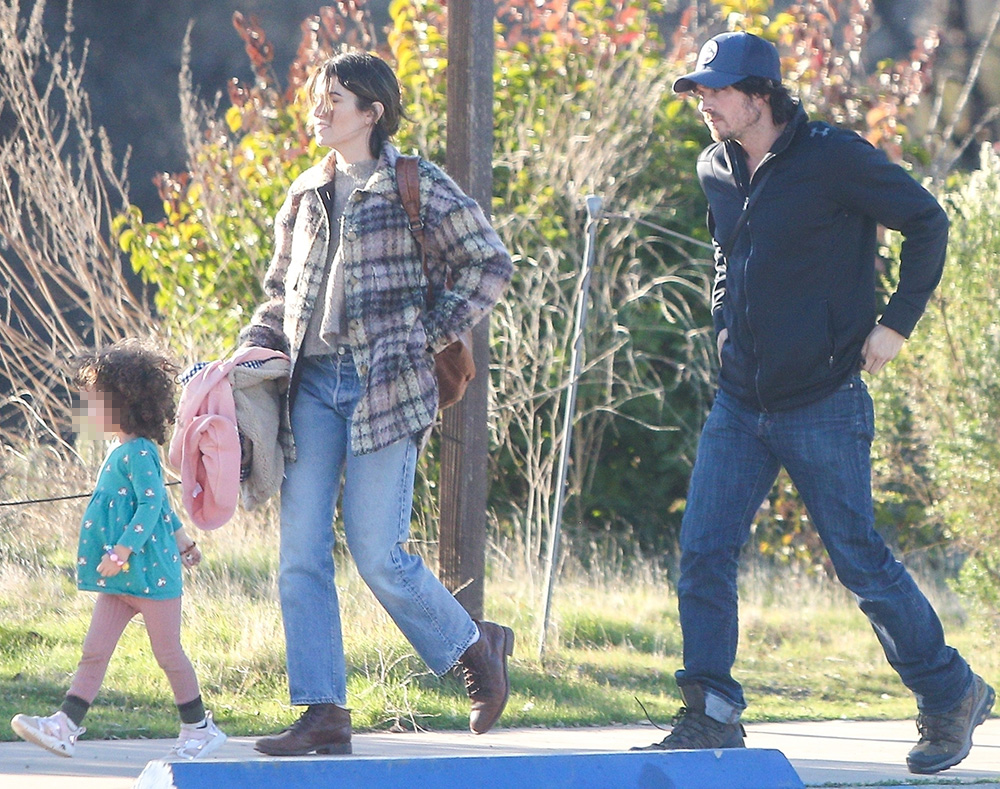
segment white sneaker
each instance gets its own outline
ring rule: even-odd
[[[228,738],[215,724],[210,710],[201,724],[182,724],[178,739],[171,749],[169,757],[186,759],[190,760],[207,756],[223,745]]]
[[[49,717],[44,717],[16,714],[11,721],[11,727],[18,736],[55,754],[65,757],[73,757],[77,739],[87,730],[83,727],[75,725],[61,709]]]

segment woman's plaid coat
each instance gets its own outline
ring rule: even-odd
[[[345,304],[349,341],[363,389],[351,421],[351,447],[357,455],[374,451],[406,437],[424,434],[434,423],[438,408],[438,393],[432,354],[448,345],[489,313],[514,273],[511,258],[476,202],[465,194],[436,164],[420,159],[420,196],[428,258],[435,294],[433,311],[426,310],[427,285],[418,248],[400,199],[394,170],[399,151],[389,143],[384,145],[375,172],[364,187],[352,193],[340,225],[340,251],[345,278]],[[289,403],[294,401],[302,344],[319,292],[326,262],[330,228],[326,210],[317,189],[335,177],[334,152],[303,173],[293,183],[275,221],[275,251],[263,283],[266,298],[240,336],[241,343],[283,350],[291,359]],[[445,262],[453,279],[451,289],[444,288]]]

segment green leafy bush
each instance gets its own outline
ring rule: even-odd
[[[661,7],[624,0],[571,2],[512,0],[498,7],[495,66],[494,223],[518,264],[515,280],[493,316],[491,507],[497,536],[515,541],[527,562],[538,560],[548,537],[572,334],[584,247],[584,198],[601,195],[606,211],[590,293],[584,370],[581,378],[565,521],[579,554],[617,551],[616,561],[626,561],[636,541],[646,548],[670,549],[676,541],[696,439],[709,403],[715,359],[706,299],[712,270],[704,249],[704,199],[695,181],[694,160],[709,138],[692,105],[669,92],[671,78],[692,64],[704,35],[687,12],[679,34],[667,46],[648,19]],[[189,358],[226,354],[260,297],[259,284],[271,253],[271,223],[291,180],[321,155],[307,133],[301,86],[310,67],[345,45],[376,48],[397,66],[410,119],[396,139],[399,147],[444,162],[447,84],[447,8],[430,0],[394,0],[385,44],[380,45],[362,6],[329,7],[303,25],[304,39],[285,86],[278,85],[265,32],[240,15],[235,18],[255,70],[253,85],[232,84],[226,111],[198,104],[187,81],[182,88],[191,173],[159,178],[167,217],[150,223],[133,209],[116,220],[117,239],[145,280],[155,286],[166,335]],[[846,0],[840,16],[817,2],[772,17],[764,0],[734,5],[712,0],[721,19],[776,40],[785,69],[812,114],[854,127],[898,157],[911,150],[904,121],[923,85],[925,51],[868,79],[856,65],[871,12],[861,0]],[[933,499],[925,449],[913,450],[911,418],[899,411],[876,468],[913,470],[879,477],[878,521],[896,543],[917,548],[941,537],[924,513]],[[753,549],[770,560],[816,572],[824,567],[823,553],[792,486],[779,484],[757,526]],[[434,539],[435,444],[421,466],[417,511],[423,536]],[[661,232],[664,227],[694,239],[695,244]]]
[[[995,517],[1000,508],[1000,343],[1000,327],[995,314],[1000,295],[996,274],[1000,258],[1000,209],[995,198],[1000,189],[1000,155],[988,145],[983,146],[979,171],[954,177],[942,199],[952,221],[947,262],[941,283],[905,352],[894,365],[880,399],[898,406],[891,417],[908,425],[910,455],[906,460],[911,477],[920,480],[909,499],[920,503],[900,527],[923,533],[920,539],[926,546],[934,536],[961,552],[962,564],[956,587],[997,625],[997,603],[1000,599],[1000,528]]]
[[[670,67],[642,3],[603,1],[570,3],[510,2],[503,6],[497,28],[495,71],[494,213],[496,226],[517,261],[516,279],[494,317],[493,492],[493,512],[532,559],[546,540],[572,326],[583,248],[583,200],[590,193],[601,195],[607,210],[621,215],[603,227],[587,332],[587,364],[581,384],[571,491],[576,494],[573,521],[587,532],[609,523],[646,528],[652,542],[659,541],[660,515],[682,494],[711,367],[706,306],[708,263],[656,232],[636,229],[635,218],[651,219],[687,231],[703,224],[703,208],[694,178],[694,157],[707,139],[703,127],[669,91]],[[166,218],[151,224],[133,209],[115,222],[119,242],[145,280],[155,286],[166,332],[180,352],[192,357],[227,353],[260,296],[258,287],[270,255],[272,219],[291,180],[320,155],[306,131],[301,83],[309,68],[344,45],[373,47],[376,39],[363,13],[350,18],[327,8],[303,28],[307,32],[284,89],[273,76],[266,35],[245,18],[236,17],[257,76],[253,86],[234,84],[225,114],[197,104],[185,76],[181,91],[191,173],[159,178]],[[425,0],[395,0],[383,55],[397,66],[410,119],[396,139],[398,147],[443,162],[446,111],[447,15],[443,5]],[[435,485],[434,444],[421,469],[422,497]],[[638,466],[652,473],[644,499],[627,491]],[[651,426],[665,427],[652,442],[643,439]],[[433,532],[433,518],[427,518],[424,531]]]

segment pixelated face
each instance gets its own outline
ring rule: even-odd
[[[82,438],[96,439],[103,438],[118,431],[121,421],[121,415],[118,409],[112,405],[111,399],[105,392],[92,388],[81,390],[81,404],[76,410],[77,428]]]

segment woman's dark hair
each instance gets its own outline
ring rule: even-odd
[[[749,76],[735,83],[733,87],[744,94],[760,96],[767,98],[771,109],[772,119],[776,125],[781,125],[790,121],[798,110],[798,103],[780,81],[758,76]]]
[[[123,432],[148,438],[162,444],[166,439],[168,426],[173,422],[176,414],[174,395],[177,367],[151,343],[135,339],[125,339],[91,353],[78,356],[74,359],[74,383],[81,388],[97,390],[106,396],[115,420]]]
[[[401,119],[406,117],[402,106],[400,86],[395,73],[388,63],[377,56],[363,51],[353,50],[335,56],[319,67],[306,81],[306,90],[315,106],[321,106],[330,94],[330,86],[335,78],[357,97],[357,109],[363,112],[371,108],[374,102],[379,102],[384,110],[374,125],[369,141],[370,152],[374,158],[378,158],[382,147],[398,130]]]

